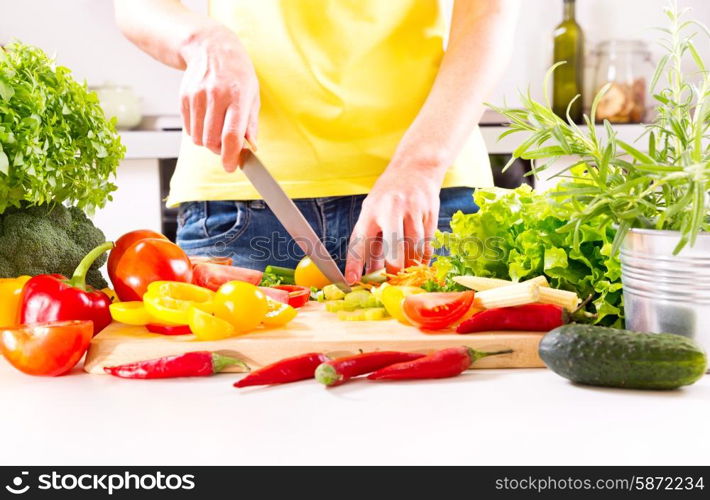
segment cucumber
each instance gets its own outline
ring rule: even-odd
[[[326,300],[339,300],[345,298],[345,294],[337,285],[331,284],[325,286],[322,290],[323,295]]]
[[[574,382],[591,385],[639,389],[673,389],[694,383],[703,376],[707,368],[707,357],[701,348],[691,339],[680,335],[644,333],[596,326],[571,324],[558,327],[544,336],[539,345],[539,356],[553,372]]]
[[[345,304],[343,300],[326,300],[325,303],[325,307],[326,311],[334,313],[340,311],[344,310]]]
[[[388,317],[387,313],[383,307],[371,307],[351,311],[343,310],[338,311],[338,319],[344,321],[373,321],[385,319]]]

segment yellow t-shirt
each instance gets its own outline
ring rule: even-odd
[[[367,193],[387,165],[401,137],[412,122],[427,96],[436,75],[443,53],[444,20],[437,0],[210,0],[210,15],[236,32],[251,56],[260,84],[261,109],[259,117],[258,155],[291,198],[336,196]],[[259,195],[241,172],[227,173],[222,169],[220,158],[206,148],[196,146],[184,135],[175,174],[172,179],[168,205],[173,206],[185,201],[258,199]],[[476,129],[455,163],[446,173],[444,186],[488,187],[493,183],[485,147],[480,132]]]

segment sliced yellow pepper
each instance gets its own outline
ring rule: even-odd
[[[288,323],[296,317],[297,313],[296,309],[289,305],[274,300],[266,296],[267,300],[268,310],[262,322],[266,327],[275,327],[282,326]]]
[[[214,292],[208,289],[191,284],[180,282],[158,281],[150,284],[143,298],[146,309],[150,316],[159,322],[176,325],[185,325],[189,324],[188,310],[192,304],[210,302],[214,297]]]
[[[151,316],[146,309],[144,303],[140,301],[129,301],[125,302],[118,302],[110,304],[109,309],[113,320],[126,324],[142,326],[154,322]]]
[[[100,290],[103,292],[110,298],[112,303],[120,302],[119,301],[119,299],[115,290],[109,287],[107,287]]]
[[[206,302],[204,303],[193,303],[188,310],[188,323],[193,334],[200,340],[206,341],[211,340],[218,340],[230,337],[236,335],[237,331],[233,325],[221,317],[225,314],[220,305],[213,302]]]
[[[19,325],[19,320],[21,301],[21,295],[24,284],[32,277],[24,275],[16,278],[8,278],[0,279],[0,327],[13,327]]]

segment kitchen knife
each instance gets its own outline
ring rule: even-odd
[[[244,149],[241,155],[241,169],[290,235],[300,247],[306,255],[310,257],[320,271],[334,284],[344,292],[349,292],[350,288],[347,284],[345,278],[325,247],[300,211],[254,153],[248,149]]]

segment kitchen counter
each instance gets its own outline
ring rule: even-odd
[[[177,158],[182,134],[180,130],[129,130],[120,132],[122,142],[127,148],[125,160],[146,159]],[[489,154],[509,154],[525,140],[526,134],[516,134],[507,136],[501,140],[497,139],[508,128],[499,124],[481,124],[480,129]],[[638,124],[629,125],[615,125],[618,138],[632,144],[643,132],[645,126]],[[604,127],[600,125],[596,127],[599,134],[604,134]],[[637,145],[641,150],[646,149],[645,141]],[[587,126],[580,126],[581,129],[586,130]]]
[[[180,465],[185,464],[485,464],[567,465],[580,464],[676,465],[707,464],[710,451],[710,375],[688,388],[670,392],[621,390],[576,386],[545,369],[475,370],[455,379],[398,383],[372,383],[360,380],[328,391],[312,382],[238,391],[230,385],[239,376],[226,374],[210,378],[155,381],[135,381],[85,374],[76,368],[70,375],[56,379],[31,377],[21,374],[0,359],[0,397],[4,402],[0,417],[3,432],[0,459],[1,465],[82,464]]]

